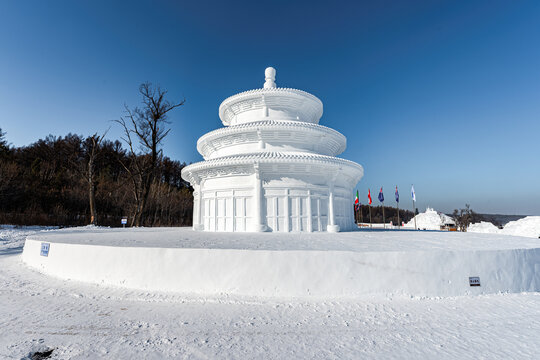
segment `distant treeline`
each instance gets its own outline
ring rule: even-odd
[[[398,212],[396,207],[384,206],[384,214],[385,222],[388,223],[392,222],[394,225],[398,225]],[[359,210],[356,212],[357,222],[370,223],[370,206],[366,205],[361,205]],[[383,206],[371,206],[371,219],[372,223],[383,223]],[[409,221],[413,218],[415,214],[409,210],[399,209],[399,223],[403,222],[407,223]],[[416,210],[417,214],[419,212]]]
[[[56,137],[51,135],[28,146],[20,147],[9,147],[4,133],[0,130],[0,223],[23,225],[53,225],[62,226],[85,225],[91,223],[91,216],[89,195],[93,191],[95,224],[107,226],[119,226],[123,217],[133,218],[137,205],[137,173],[134,165],[144,163],[149,155],[135,155],[123,148],[121,142],[107,140],[97,136],[86,137],[70,134],[64,137]],[[192,189],[181,177],[181,170],[186,165],[163,156],[158,159],[147,202],[144,208],[142,226],[191,226],[192,204]]]

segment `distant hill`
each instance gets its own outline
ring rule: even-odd
[[[485,221],[490,222],[499,227],[499,226],[503,226],[507,224],[507,223],[511,221],[515,221],[526,217],[528,215],[514,215],[492,214],[477,214],[482,217],[482,221]],[[452,213],[447,215],[452,216]]]
[[[482,217],[481,221],[487,221],[498,227],[503,226],[507,224],[511,221],[515,221],[528,216],[526,215],[514,215],[492,214],[476,214],[481,216]],[[451,217],[453,215],[451,214],[446,214]]]
[[[484,219],[484,221],[487,221],[492,223],[497,226],[503,226],[507,224],[508,222],[518,220],[526,217],[528,215],[514,215],[492,214],[480,214]]]

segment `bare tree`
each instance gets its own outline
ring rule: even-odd
[[[128,145],[130,156],[130,164],[121,163],[130,175],[135,203],[135,207],[131,219],[131,226],[141,226],[145,209],[153,182],[156,176],[156,170],[162,155],[161,145],[163,140],[170,132],[168,117],[168,112],[185,104],[185,99],[177,103],[168,101],[164,96],[168,93],[159,87],[153,87],[151,83],[146,82],[139,87],[139,91],[142,96],[142,108],[137,107],[132,110],[126,104],[124,116],[115,121],[122,126],[124,133],[122,140]]]
[[[0,130],[0,156],[7,154],[9,147],[6,139],[5,138],[6,133],[2,131],[1,127]]]
[[[96,189],[97,185],[95,164],[100,151],[101,151],[101,145],[108,131],[107,129],[101,136],[96,133],[82,140],[81,137],[68,135],[66,138],[67,141],[69,137],[70,146],[67,150],[66,156],[71,167],[76,173],[88,186],[88,196],[90,215],[90,224],[97,225],[97,218],[98,220],[96,205]]]
[[[104,138],[108,130],[101,135],[97,135],[95,132],[92,136],[88,137],[83,145],[85,148],[87,155],[86,170],[86,174],[85,178],[88,184],[88,189],[90,213],[90,224],[95,225],[97,224],[97,213],[95,197],[96,188],[95,171],[95,162],[98,155]]]
[[[471,209],[469,204],[466,204],[464,209],[455,209],[452,215],[454,219],[459,230],[465,232],[470,224],[484,220],[484,218],[479,214],[475,212]]]

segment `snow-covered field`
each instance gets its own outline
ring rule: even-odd
[[[502,229],[498,229],[496,226],[489,222],[484,222],[471,224],[466,231],[476,233],[483,233],[500,234],[536,238],[540,238],[540,216],[527,216],[527,217],[514,221],[508,222]]]
[[[485,359],[536,358],[540,349],[540,293],[502,294],[437,298],[414,298],[379,296],[368,296],[339,300],[297,300],[236,297],[206,297],[144,292],[84,284],[73,281],[50,278],[28,268],[21,262],[20,255],[25,237],[38,229],[0,229],[0,358],[19,359],[35,351],[54,349],[50,359],[92,359],[101,358],[122,359],[147,358],[151,359],[174,358],[212,359],[217,358],[251,359],[300,358],[343,359],[372,358],[379,359],[400,358]]]

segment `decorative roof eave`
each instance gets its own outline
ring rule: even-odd
[[[322,103],[321,100],[312,94],[302,90],[291,88],[261,88],[244,91],[228,97],[221,103],[220,108],[221,112],[221,107],[225,106],[232,102],[235,102],[244,98],[248,98],[254,95],[266,94],[283,93],[292,93],[304,96],[313,100],[321,104],[322,107]]]
[[[244,165],[265,164],[263,163],[276,164],[282,163],[289,164],[313,164],[327,166],[344,170],[356,182],[360,180],[363,175],[363,167],[355,162],[340,158],[330,156],[302,153],[258,152],[260,153],[254,153],[242,155],[228,156],[191,164],[182,169],[181,176],[192,184],[198,178],[197,173],[208,169],[231,167]]]
[[[262,97],[264,102],[265,95],[267,97],[288,95],[290,97],[301,98],[310,101],[313,107],[314,116],[317,120],[321,118],[323,113],[323,105],[320,99],[309,93],[301,90],[290,88],[279,88],[267,88],[255,89],[242,92],[229,97],[224,100],[219,107],[219,116],[225,126],[229,125],[232,119],[236,114],[232,109],[232,105],[245,101]]]
[[[272,131],[284,129],[296,129],[300,131],[306,131],[321,132],[333,138],[340,146],[335,155],[341,154],[346,148],[346,137],[338,131],[325,126],[310,123],[293,121],[283,121],[269,120],[267,121],[254,122],[236,125],[225,128],[221,128],[207,133],[199,138],[197,142],[197,149],[201,155],[206,156],[208,155],[204,150],[213,140],[230,135],[244,133],[249,131],[264,130],[272,130]]]

